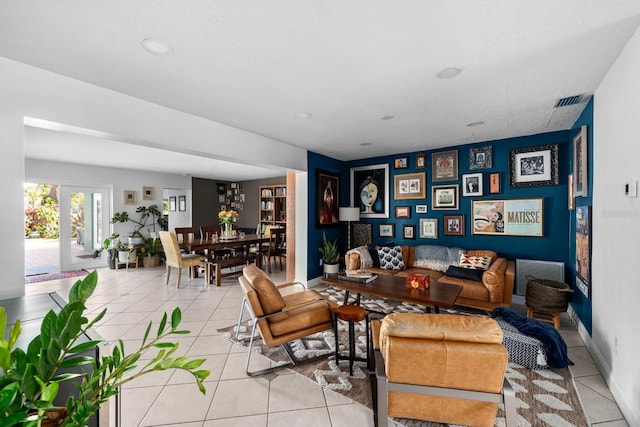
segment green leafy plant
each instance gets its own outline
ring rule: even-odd
[[[162,247],[159,243],[160,239],[156,238],[148,238],[142,243],[144,244],[140,247],[140,251],[144,257],[164,256],[164,251]]]
[[[0,427],[14,426],[37,427],[46,412],[54,408],[53,401],[58,394],[60,382],[73,381],[77,386],[79,392],[68,397],[66,403],[66,413],[59,426],[85,427],[90,417],[110,398],[118,394],[121,386],[145,374],[170,369],[181,369],[192,374],[201,393],[206,392],[203,382],[209,375],[210,371],[197,369],[204,363],[205,359],[190,359],[185,356],[173,356],[179,345],[165,340],[172,335],[189,334],[187,330],[180,330],[181,312],[179,308],[174,309],[170,319],[164,314],[152,338],[152,322],[148,324],[142,343],[134,352],[127,354],[124,344],[120,339],[110,355],[103,356],[98,360],[82,355],[100,345],[101,339],[83,342],[78,339],[106,315],[106,308],[90,321],[84,315],[86,301],[93,293],[97,284],[97,272],[93,271],[83,279],[76,282],[70,290],[67,304],[56,314],[52,309],[44,317],[41,326],[41,333],[30,342],[26,351],[14,347],[22,331],[19,319],[7,332],[7,318],[4,307],[0,307],[0,326],[4,332],[0,340]],[[142,355],[154,350],[158,353],[149,360],[140,361]],[[63,373],[59,370],[68,368],[81,368],[80,373]]]
[[[322,242],[319,252],[321,253],[324,264],[334,264],[338,263],[339,257],[338,244],[338,240],[331,242],[328,241],[324,232],[323,233]]]
[[[142,238],[146,237],[141,233],[145,227],[151,227],[154,233],[156,230],[156,225],[160,226],[161,230],[166,230],[168,226],[168,222],[164,217],[162,212],[156,204],[153,204],[149,206],[139,206],[135,212],[139,214],[139,218],[137,219],[132,218],[127,211],[117,212],[114,213],[110,222],[111,224],[131,222],[135,224],[135,228],[130,234],[131,237],[138,237]]]

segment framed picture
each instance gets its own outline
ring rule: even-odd
[[[420,219],[420,229],[419,233],[421,238],[425,238],[438,239],[438,219]]]
[[[415,230],[416,226],[414,225],[403,224],[403,238],[405,239],[409,239],[414,240],[416,239],[415,234]]]
[[[352,240],[354,247],[363,246],[372,243],[372,224],[368,223],[353,223],[352,226],[353,240]]]
[[[338,215],[339,191],[340,187],[339,178],[339,174],[322,170],[316,170],[316,227],[334,227],[340,224]]]
[[[226,185],[223,183],[217,183],[217,193],[223,195],[226,193]]]
[[[408,206],[399,206],[395,208],[395,217],[397,218],[401,218],[406,219],[411,217],[411,208]]]
[[[425,168],[426,166],[426,156],[424,153],[420,153],[416,155],[416,168]]]
[[[459,207],[459,186],[457,185],[450,185],[432,186],[432,209],[437,210],[457,210]]]
[[[462,194],[464,197],[477,196],[483,196],[483,173],[472,173],[470,174],[462,174]]]
[[[426,176],[425,172],[417,172],[419,173],[400,174],[394,175],[394,200],[423,199],[426,197]]]
[[[143,187],[143,200],[153,200],[154,198],[154,196],[153,187]]]
[[[490,181],[490,193],[492,194],[496,194],[500,193],[500,173],[491,173],[489,183]]]
[[[444,226],[443,227],[444,235],[449,235],[464,236],[464,215],[443,215]]]
[[[587,298],[591,297],[590,275],[591,271],[590,269],[591,247],[590,239],[591,231],[591,206],[581,206],[576,208],[576,286]]]
[[[351,184],[350,205],[355,206],[360,208],[360,214],[361,218],[389,218],[389,191],[388,187],[389,179],[389,164],[378,164],[374,165],[351,168],[350,172]]]
[[[574,197],[584,197],[588,196],[588,169],[587,146],[587,126],[582,126],[579,132],[573,137],[573,165],[574,187]]]
[[[475,148],[471,148],[469,152],[469,170],[483,169],[487,169],[492,168],[492,145],[487,147]]]
[[[394,162],[394,167],[397,169],[403,169],[408,168],[408,157],[399,157],[401,158],[396,158]]]
[[[432,153],[432,181],[437,182],[456,181],[458,178],[458,150],[451,150],[443,152]]]
[[[186,197],[185,195],[181,195],[179,196],[178,197],[178,207],[179,211],[186,211]]]
[[[394,237],[394,224],[379,224],[379,236],[382,237]]]
[[[124,204],[127,205],[132,205],[136,204],[137,200],[136,193],[138,192],[131,190],[124,190]]]
[[[428,209],[427,205],[416,205],[415,208],[416,213],[418,214],[427,213]]]
[[[170,196],[169,199],[169,210],[172,211],[176,211],[176,196]]]
[[[472,233],[478,235],[513,236],[543,237],[544,225],[544,207],[543,198],[528,198],[524,199],[478,200],[472,201]]]
[[[510,180],[510,188],[541,186],[558,185],[558,144],[544,145],[510,150],[509,160]]]

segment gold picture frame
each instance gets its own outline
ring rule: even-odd
[[[135,205],[137,202],[137,192],[134,190],[124,190],[124,204],[127,205]]]
[[[143,199],[144,200],[153,200],[154,198],[154,191],[153,187],[145,186],[144,186],[142,191]]]
[[[426,197],[426,172],[416,172],[418,173],[398,174],[394,176],[394,200],[423,199]]]

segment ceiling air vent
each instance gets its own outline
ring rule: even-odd
[[[581,94],[582,95],[578,95],[562,98],[557,101],[554,108],[569,106],[577,104],[581,102],[583,95]]]

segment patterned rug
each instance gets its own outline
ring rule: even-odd
[[[526,427],[535,426],[567,426],[588,427],[570,372],[567,368],[562,369],[531,370],[510,362],[505,375],[516,392],[518,420],[518,426]],[[335,391],[367,407],[372,407],[369,373],[364,362],[355,362],[353,376],[349,376],[349,362],[341,360],[338,366],[332,356],[319,361],[296,366],[290,369],[315,381],[322,386]],[[335,354],[335,339],[332,331],[325,331],[291,343],[291,347],[297,358],[302,359],[328,353]],[[373,298],[363,296],[361,303],[366,309],[383,313],[398,312],[424,312],[424,307],[412,304]],[[289,362],[288,356],[281,347],[267,348],[259,339],[254,346],[258,352],[277,362]],[[364,321],[356,325],[356,356],[366,358],[366,343]],[[439,427],[445,424],[405,419],[393,419],[397,424],[408,427]],[[347,333],[347,324],[340,321],[338,326],[340,348],[343,352],[348,342]],[[331,288],[319,291],[335,302],[342,303],[342,292]],[[243,345],[248,345],[250,326],[248,321],[241,324],[239,337]],[[227,338],[236,342],[235,325],[218,330]],[[501,404],[494,425],[500,427],[505,425],[504,413]]]
[[[47,274],[49,273],[42,274],[38,274],[25,277],[25,283],[27,284],[46,281],[53,280],[62,279],[71,277],[86,276],[89,272],[83,269],[84,270],[79,270],[66,272]]]

